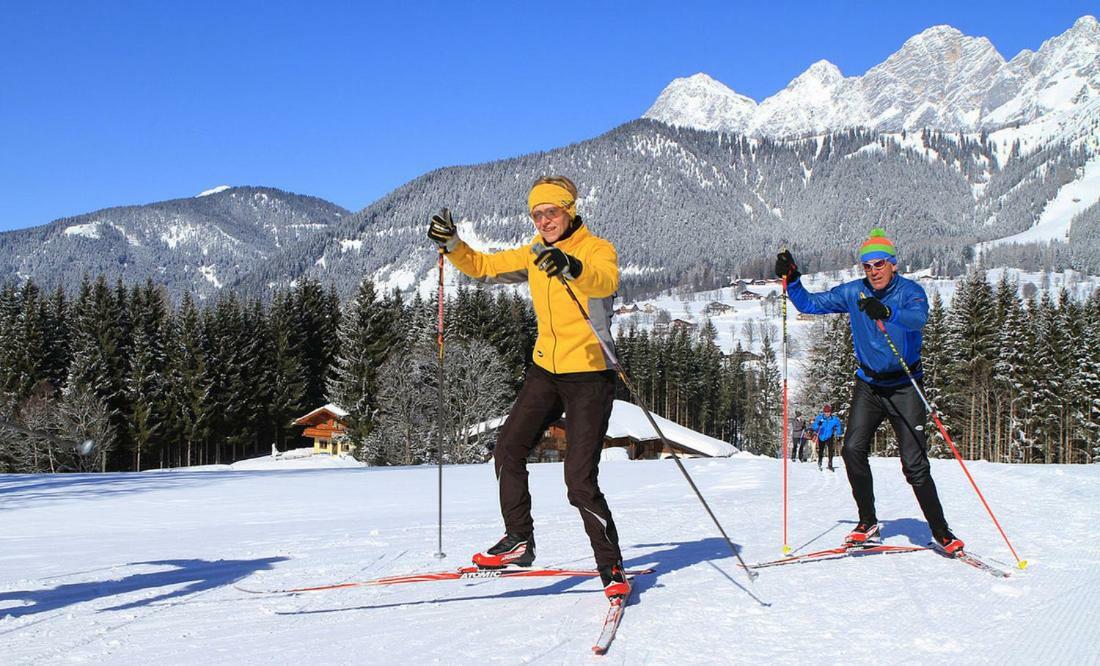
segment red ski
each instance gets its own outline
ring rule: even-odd
[[[621,622],[625,607],[634,590],[633,575],[640,573],[649,573],[653,570],[644,570],[640,572],[624,571],[631,583],[630,590],[625,596],[618,596],[610,599],[610,606],[607,612],[601,633],[592,648],[593,653],[597,655],[606,654]]]
[[[867,546],[842,546],[804,554],[791,556],[776,560],[747,565],[748,569],[755,569],[817,561],[837,559],[848,557],[856,557],[874,554],[888,554],[929,550],[927,547],[917,546],[897,546],[881,544]]]
[[[599,571],[592,570],[508,568],[500,569],[484,569],[473,566],[466,566],[452,571],[425,573],[386,577],[369,580],[345,582],[314,586],[271,590],[258,590],[235,586],[240,591],[255,594],[290,594],[369,586],[378,586],[449,580],[465,580],[511,578],[557,577],[565,578],[578,577],[599,577]],[[643,569],[624,572],[629,576],[652,574],[655,569]]]
[[[945,550],[937,542],[930,542],[930,548],[944,557],[960,561],[996,577],[1005,578],[1011,577],[1010,573],[992,565],[979,557],[964,550],[960,550],[953,553],[949,553]]]

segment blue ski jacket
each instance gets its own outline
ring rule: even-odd
[[[820,412],[816,417],[811,428],[817,435],[818,441],[825,441],[835,437],[839,438],[843,431],[843,428],[840,420],[834,413],[827,416]]]
[[[859,365],[856,376],[872,385],[886,387],[900,386],[908,383],[908,378],[876,323],[858,308],[860,294],[876,297],[891,309],[891,315],[885,322],[885,328],[916,379],[923,377],[920,365],[922,338],[921,330],[928,318],[928,303],[925,291],[918,283],[896,274],[883,290],[875,291],[866,279],[854,280],[837,286],[825,292],[812,293],[807,291],[798,280],[788,285],[788,294],[791,301],[801,313],[816,314],[849,313],[854,352]]]

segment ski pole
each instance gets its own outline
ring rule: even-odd
[[[783,419],[781,439],[780,445],[783,451],[783,546],[782,551],[784,555],[788,555],[791,551],[788,540],[788,456],[787,452],[789,424],[788,399],[788,341],[787,318],[787,286],[788,279],[786,275],[782,279],[783,296],[782,307],[783,369]]]
[[[591,329],[603,352],[637,404],[640,407],[665,448],[670,452],[673,459],[709,515],[729,547],[742,566],[752,583],[758,575],[758,572],[748,569],[737,548],[725,531],[678,456],[671,444],[663,434],[644,402],[640,394],[636,391],[611,348],[600,336],[587,312],[564,277],[559,274],[557,277]],[[546,248],[537,242],[532,248],[532,252],[538,254]]]
[[[447,557],[442,550],[442,529],[443,459],[444,397],[444,275],[444,248],[439,248],[438,257],[438,324],[437,328],[438,356],[438,424],[437,429],[438,449],[437,453],[438,461],[438,550],[434,555],[438,560]]]
[[[895,345],[881,320],[876,320],[876,324],[885,337],[889,346],[901,365],[910,381],[963,470],[966,476],[1017,562],[1018,568],[1025,569],[1028,562],[1019,557],[995,515],[967,468],[962,457],[939,417],[937,409],[929,402],[914,377],[909,367]],[[865,298],[861,292],[860,299]]]

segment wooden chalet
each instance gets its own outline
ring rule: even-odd
[[[293,421],[293,425],[306,427],[301,435],[314,440],[314,453],[323,453],[333,455],[345,455],[351,453],[351,446],[345,437],[347,412],[333,403],[322,406]]]
[[[710,315],[721,315],[734,310],[733,306],[723,303],[715,301],[712,301],[704,307],[703,314]]]

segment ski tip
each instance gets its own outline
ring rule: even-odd
[[[605,655],[608,649],[600,646],[594,646],[591,648],[594,655]]]

